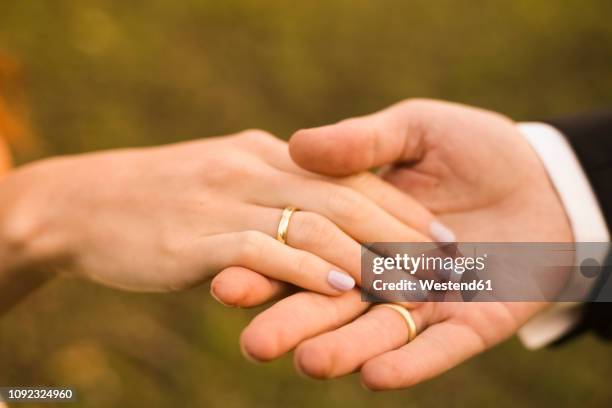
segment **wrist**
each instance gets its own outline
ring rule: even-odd
[[[44,196],[46,188],[39,188],[39,181],[44,179],[44,171],[38,163],[12,172],[0,179],[0,195],[3,199],[0,203],[0,266],[0,272],[16,272],[35,271],[48,273],[53,270],[66,255],[65,246],[53,231],[49,208],[51,204],[49,197]]]

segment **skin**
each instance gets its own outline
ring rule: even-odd
[[[9,153],[8,147],[4,141],[1,132],[0,134],[0,178],[4,176],[9,170],[11,166],[11,161]]]
[[[194,286],[229,267],[249,269],[278,282],[283,281],[327,295],[337,296],[349,289],[332,285],[328,279],[331,270],[359,278],[359,242],[382,240],[381,228],[398,239],[424,241],[428,223],[434,218],[426,209],[374,175],[365,174],[338,179],[315,175],[298,168],[289,158],[287,144],[262,131],[250,130],[235,135],[154,148],[122,150],[49,159],[16,169],[0,180],[0,298],[0,311],[6,310],[40,284],[59,273],[81,277],[108,286],[125,290],[159,292],[179,290]],[[302,209],[292,217],[287,246],[274,239],[282,209],[290,204]],[[401,214],[405,208],[411,208],[410,215]],[[389,205],[383,197],[395,197]]]
[[[458,241],[519,242],[572,242],[573,238],[569,221],[541,162],[510,119],[493,112],[450,103],[428,100],[408,100],[371,115],[345,120],[335,124],[296,132],[290,142],[291,158],[304,169],[320,174],[341,177],[379,167],[380,176],[419,201],[455,232]],[[531,317],[548,306],[544,303],[467,303],[429,302],[413,305],[412,312],[419,334],[415,340],[406,345],[408,330],[399,313],[389,309],[370,310],[355,290],[341,296],[332,298],[309,292],[301,292],[283,299],[256,317],[242,333],[240,346],[250,359],[272,360],[295,348],[294,360],[297,369],[306,375],[317,378],[333,378],[360,370],[363,385],[375,391],[407,387],[443,373],[465,360],[492,347],[512,335]],[[248,270],[231,268],[215,277],[216,285],[232,289],[216,295],[223,301],[241,306],[242,293],[256,291],[259,300],[269,300],[283,293],[282,285],[262,284],[266,279]],[[236,273],[241,273],[241,281],[231,280]]]

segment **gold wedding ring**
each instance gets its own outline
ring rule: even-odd
[[[380,303],[372,307],[372,310],[377,308],[381,308],[383,307],[392,309],[399,313],[405,321],[407,325],[409,332],[408,339],[407,343],[411,342],[417,336],[417,331],[416,324],[411,314],[407,309],[402,306],[398,304],[390,303]]]
[[[280,221],[278,227],[277,231],[276,240],[284,244],[286,243],[289,224],[291,216],[299,209],[291,206],[288,206],[283,209]]]

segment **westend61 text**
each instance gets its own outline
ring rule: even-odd
[[[403,279],[397,282],[385,282],[379,279],[373,281],[372,288],[377,291],[413,291],[417,290],[426,291],[493,291],[492,280],[476,280],[469,282],[440,282],[433,280],[419,280],[417,286],[417,281],[414,281]]]

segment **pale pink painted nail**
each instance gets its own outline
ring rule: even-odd
[[[345,273],[333,270],[328,273],[328,283],[333,287],[341,291],[348,291],[355,287],[355,281],[352,277]]]
[[[430,224],[430,232],[432,237],[436,242],[443,243],[451,243],[456,242],[456,236],[447,226],[436,220]]]

